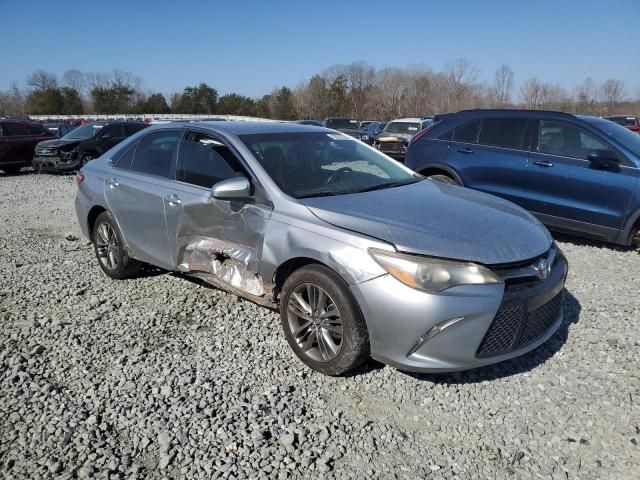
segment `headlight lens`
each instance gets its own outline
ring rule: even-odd
[[[431,293],[438,293],[455,286],[462,285],[496,284],[502,282],[495,274],[483,266],[469,262],[457,262],[397,253],[375,249],[369,249],[370,254],[380,266],[395,278],[410,287]]]
[[[362,135],[361,140],[364,141],[368,141],[369,139],[368,135]]]

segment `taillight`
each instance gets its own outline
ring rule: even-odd
[[[433,128],[435,124],[426,128],[419,133],[414,136],[409,143],[409,147],[410,146],[418,141],[427,133]]]
[[[74,179],[74,183],[77,185],[79,185],[84,181],[85,177],[85,176],[83,173],[79,172],[78,171]]]

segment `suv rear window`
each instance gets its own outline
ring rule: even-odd
[[[14,135],[30,135],[29,129],[26,124],[16,123],[9,123],[4,125],[5,135],[13,136]]]
[[[482,123],[482,127],[480,133],[478,143],[484,145],[516,149],[523,149],[525,142],[525,137],[528,123],[526,119],[508,118],[485,118]]]

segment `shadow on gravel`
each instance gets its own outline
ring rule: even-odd
[[[493,365],[460,372],[441,374],[424,374],[409,372],[401,372],[416,379],[442,384],[461,384],[476,383],[511,376],[533,370],[555,355],[567,341],[570,324],[578,323],[581,309],[580,302],[565,288],[564,303],[564,320],[556,333],[544,343],[532,351],[522,356]]]
[[[597,240],[574,236],[568,234],[556,232],[551,232],[553,238],[557,241],[565,243],[570,243],[576,246],[586,246],[614,251],[626,252],[633,248]]]

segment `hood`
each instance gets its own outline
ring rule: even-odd
[[[48,140],[37,143],[37,147],[56,148],[80,143],[83,140],[77,139],[51,139],[53,140]]]
[[[399,134],[389,133],[384,133],[384,132],[378,135],[377,140],[383,142],[387,141],[391,142],[400,141],[410,141],[414,135],[398,133]]]
[[[469,261],[490,265],[523,261],[540,255],[550,248],[552,240],[548,231],[535,217],[510,202],[479,192],[430,180],[424,180],[410,185],[356,194],[311,198],[301,200],[317,217],[333,225],[380,239],[394,245],[398,251],[445,258]]]

